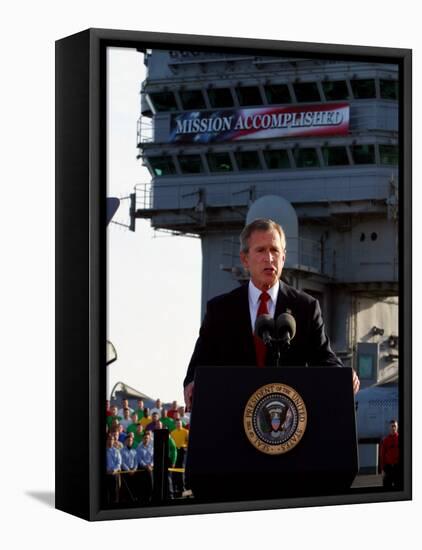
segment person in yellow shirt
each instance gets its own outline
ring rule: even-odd
[[[176,427],[170,434],[175,442],[177,449],[177,453],[176,468],[185,468],[186,459],[189,435],[189,430],[183,427],[180,417],[176,422]],[[174,473],[173,479],[174,483],[174,490],[175,496],[182,496],[183,492],[185,489],[185,477],[184,473]]]
[[[174,430],[170,434],[173,438],[175,442],[178,449],[183,448],[187,449],[188,446],[189,430],[183,427],[182,421],[180,418],[175,421],[176,426]]]
[[[152,421],[152,417],[150,416],[150,412],[149,408],[144,408],[144,414],[143,418],[138,422],[142,425],[143,429],[145,429],[147,425],[151,423]]]

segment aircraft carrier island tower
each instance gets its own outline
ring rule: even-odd
[[[375,384],[397,383],[398,355],[398,66],[389,64],[210,52],[148,50],[142,53],[147,72],[141,91],[141,114],[138,124],[138,155],[151,174],[151,182],[136,186],[131,203],[131,225],[134,230],[136,218],[150,219],[153,228],[200,237],[202,245],[202,313],[211,297],[231,290],[248,278],[239,259],[239,234],[245,223],[259,217],[270,217],[283,226],[287,237],[287,255],[282,277],[286,282],[318,298],[333,348],[347,366],[353,366],[360,376],[362,389]]]

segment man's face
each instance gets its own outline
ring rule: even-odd
[[[157,422],[159,420],[159,416],[158,413],[153,413],[152,417],[152,421],[155,422]]]
[[[180,406],[178,410],[178,413],[179,411],[181,417],[183,417],[185,413],[185,408],[182,406]]]
[[[117,407],[113,406],[111,410],[113,416],[117,416],[117,414],[118,410]]]
[[[284,246],[277,231],[273,230],[267,231],[254,231],[249,238],[249,250],[247,253],[241,252],[240,257],[242,264],[249,271],[252,282],[260,291],[265,291],[274,286],[279,279],[281,275],[285,260]]]
[[[125,409],[123,408],[128,408],[128,401],[129,400],[126,399],[122,400],[122,408]]]
[[[130,413],[129,409],[125,409],[124,412],[124,417],[125,419],[129,419],[130,417]]]
[[[396,423],[391,423],[390,426],[390,433],[393,435],[397,433],[398,429],[398,424]]]
[[[144,402],[142,400],[138,400],[138,409],[141,409],[141,411],[144,407]]]
[[[125,441],[126,446],[130,448],[133,446],[133,442],[134,440],[133,435],[128,435]]]
[[[176,429],[180,429],[182,428],[182,424],[181,420],[176,420],[175,426],[176,424]]]
[[[150,442],[150,434],[148,433],[149,434],[145,434],[143,438],[143,442],[146,447]]]

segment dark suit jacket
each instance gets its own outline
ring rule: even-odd
[[[256,366],[256,356],[249,309],[248,285],[243,285],[229,293],[215,297],[208,302],[206,312],[184,382],[185,386],[193,380],[196,366]],[[281,282],[275,310],[275,318],[288,310],[296,320],[296,333],[288,351],[281,353],[280,366],[343,366],[331,348],[325,330],[318,300]],[[272,354],[267,352],[266,366],[275,366],[275,360]]]

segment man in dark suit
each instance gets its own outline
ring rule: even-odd
[[[240,258],[243,265],[250,273],[250,284],[239,287],[231,292],[214,298],[208,302],[206,312],[184,382],[186,404],[189,409],[192,401],[195,366],[262,366],[275,364],[274,356],[253,333],[256,317],[266,312],[276,319],[281,313],[290,313],[296,319],[296,334],[288,350],[281,353],[280,364],[292,366],[343,366],[332,350],[324,326],[318,301],[312,297],[285,284],[280,279],[285,260],[286,239],[283,230],[277,223],[267,219],[258,219],[247,225],[243,230],[240,236],[241,247]],[[354,393],[359,390],[359,382],[356,373],[353,373]]]

